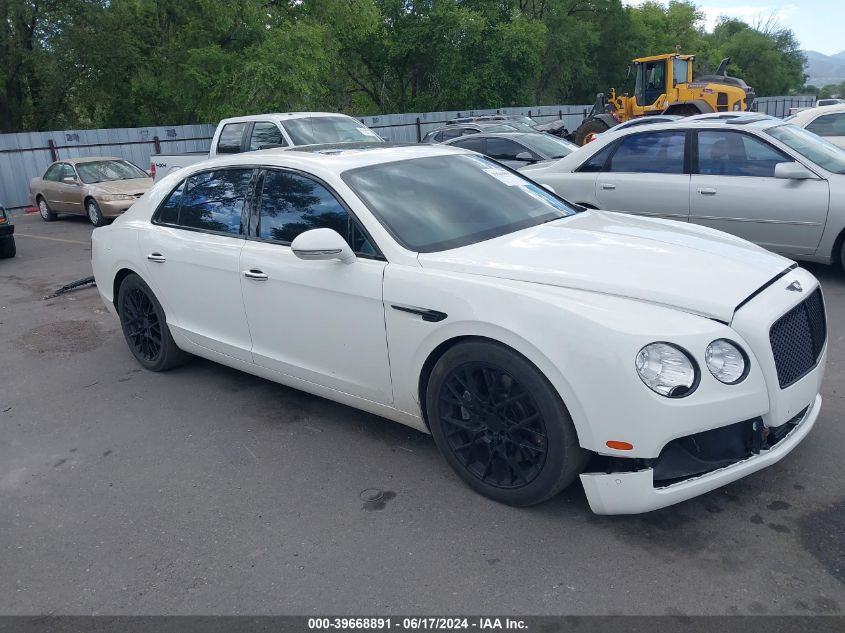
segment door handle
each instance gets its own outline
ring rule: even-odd
[[[157,252],[156,252],[149,254],[147,257],[148,260],[159,263],[163,263],[167,260],[164,256]]]
[[[264,281],[268,280],[268,275],[261,271],[256,269],[245,270],[243,274],[245,277],[256,281]]]
[[[706,195],[711,196],[716,195],[717,191],[713,188],[698,188],[698,193],[702,195]]]
[[[615,190],[616,188],[617,187],[613,184],[609,183],[601,183],[601,188],[604,190]]]

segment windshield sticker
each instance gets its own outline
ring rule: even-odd
[[[503,169],[495,167],[483,169],[484,172],[508,186],[521,186],[526,184],[526,181],[519,177]]]

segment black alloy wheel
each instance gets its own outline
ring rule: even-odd
[[[533,505],[549,499],[571,483],[584,468],[590,453],[580,447],[572,419],[557,391],[535,365],[511,348],[485,339],[472,339],[455,345],[444,353],[434,365],[425,388],[425,413],[429,428],[440,451],[453,470],[472,488],[491,499],[516,506]]]
[[[131,273],[120,284],[116,303],[124,336],[131,352],[141,365],[150,371],[164,371],[185,363],[192,358],[190,354],[180,349],[176,344],[170,332],[163,309],[150,288],[137,274]]]
[[[545,459],[547,442],[545,422],[532,395],[521,386],[511,374],[486,362],[466,363],[451,371],[442,384],[440,391],[440,416],[446,428],[445,435],[450,448],[469,472],[483,482],[501,488],[519,488],[533,481],[542,469]]]
[[[121,307],[127,340],[133,352],[147,362],[154,363],[162,352],[162,325],[159,320],[153,303],[142,289],[135,287],[125,294]]]

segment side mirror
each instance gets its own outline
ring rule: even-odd
[[[73,185],[77,184],[77,179],[73,177],[69,176],[67,176],[62,178],[62,182],[65,184],[69,184]]]
[[[356,256],[344,238],[334,230],[327,228],[319,228],[306,231],[297,236],[291,244],[292,251],[299,258],[305,260],[330,260],[337,259],[346,264],[350,264],[356,261]]]
[[[775,165],[774,175],[776,178],[796,180],[800,180],[817,179],[817,176],[798,162],[783,162]]]
[[[520,152],[513,158],[518,161],[533,162],[534,158],[530,152],[524,151],[525,152]]]

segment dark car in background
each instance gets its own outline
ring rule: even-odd
[[[513,132],[518,131],[517,127],[503,122],[498,123],[448,123],[444,126],[430,131],[421,140],[422,143],[440,143],[467,135],[477,134],[483,132]]]
[[[558,137],[547,134],[516,132],[486,132],[448,140],[444,144],[456,146],[478,152],[496,160],[512,168],[563,158],[579,148],[574,144]]]
[[[14,237],[14,227],[11,222],[4,207],[0,204],[0,258],[10,258],[15,256],[16,252],[16,245]]]

